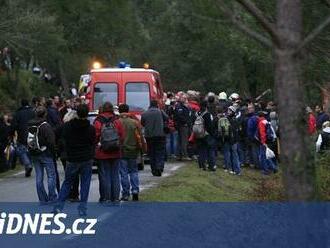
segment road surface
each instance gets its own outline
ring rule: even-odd
[[[24,171],[15,174],[4,178],[0,178],[0,202],[36,202],[38,201],[35,184],[35,176],[33,171],[31,178],[24,178]],[[184,165],[184,163],[173,162],[165,164],[165,170],[161,178],[152,176],[150,170],[150,166],[145,164],[145,169],[139,173],[140,181],[140,190],[142,191],[158,184],[162,179],[171,175],[178,169]],[[94,173],[92,177],[89,199],[90,202],[97,202],[99,198],[99,193],[98,188],[99,186],[97,174]],[[58,166],[61,182],[63,182],[64,174],[63,168],[60,162]],[[44,180],[46,191],[47,187],[46,180]]]

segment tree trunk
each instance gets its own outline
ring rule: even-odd
[[[325,86],[326,87],[321,88],[322,97],[323,103],[323,107],[325,111],[329,113],[330,111],[330,82],[327,82]]]
[[[288,200],[310,200],[315,198],[315,171],[312,153],[307,134],[303,96],[303,89],[301,77],[301,57],[294,55],[294,50],[300,44],[302,37],[302,8],[300,0],[277,0],[277,29],[280,41],[280,46],[275,49],[275,80],[279,111],[279,118],[281,121],[281,138],[281,159],[283,166],[283,178],[286,194]]]
[[[58,63],[58,68],[60,76],[61,84],[64,90],[65,95],[69,95],[70,93],[70,88],[69,83],[66,77],[62,62],[61,60],[58,60],[57,65]]]

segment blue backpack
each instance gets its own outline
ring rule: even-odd
[[[276,136],[275,132],[270,122],[267,121],[266,126],[266,137],[267,143],[271,143],[275,141],[277,137]],[[260,141],[260,137],[259,130],[257,127],[255,138],[256,137],[257,140]]]

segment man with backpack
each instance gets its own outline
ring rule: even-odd
[[[229,172],[230,174],[239,175],[241,174],[240,163],[238,153],[239,129],[238,123],[235,114],[237,109],[231,105],[228,109],[227,113],[220,113],[218,120],[218,136],[221,142],[223,150],[224,156],[225,172]]]
[[[27,144],[28,126],[28,122],[35,117],[35,113],[29,103],[26,99],[22,99],[21,102],[21,108],[19,108],[16,112],[14,116],[13,123],[13,131],[16,131],[18,135],[17,140],[17,147],[16,151],[21,163],[25,168],[25,177],[30,177],[31,175],[32,169],[32,165],[29,153],[28,154]]]
[[[198,163],[200,169],[206,170],[206,160],[208,163],[208,168],[211,172],[216,170],[216,154],[215,156],[217,145],[216,138],[216,134],[214,126],[214,122],[213,116],[209,113],[207,108],[208,104],[206,100],[201,103],[201,109],[196,115],[196,119],[193,126],[193,134],[197,144],[198,158]]]
[[[164,168],[165,157],[166,147],[166,138],[164,130],[164,123],[168,121],[168,117],[165,112],[159,109],[157,100],[151,100],[149,109],[142,114],[141,119],[141,123],[144,128],[145,132],[145,136],[147,143],[148,150],[148,154],[150,161],[151,171],[153,176],[161,176],[163,172]]]
[[[86,205],[88,198],[92,173],[92,167],[95,150],[95,128],[91,125],[87,119],[89,110],[87,104],[83,104],[77,107],[77,112],[78,118],[75,118],[64,124],[62,132],[62,138],[64,142],[67,155],[67,160],[65,172],[65,179],[63,183],[59,194],[58,201],[59,202],[57,208],[62,211],[64,203],[70,194],[70,192],[76,180],[79,175],[81,180],[80,193],[81,198],[79,208],[79,215],[86,215]]]
[[[55,202],[57,196],[55,191],[56,185],[56,178],[55,167],[54,163],[53,158],[55,151],[55,136],[54,132],[52,128],[46,121],[47,111],[45,107],[41,106],[36,108],[36,118],[32,119],[28,124],[28,131],[27,144],[29,153],[31,156],[33,165],[35,166],[37,192],[40,203],[44,204],[49,203]],[[48,195],[46,192],[44,186],[44,170],[46,170],[48,181]]]
[[[122,125],[117,116],[115,116],[114,111],[113,105],[109,102],[104,102],[102,109],[102,113],[97,116],[94,122],[94,125],[96,133],[96,152],[95,157],[98,161],[98,168],[100,188],[100,202],[118,202],[120,194],[120,180],[119,176],[120,160],[122,155],[121,148],[122,143],[124,139],[124,130]]]
[[[123,143],[123,151],[120,168],[121,181],[122,191],[122,200],[127,202],[132,193],[132,201],[138,201],[139,189],[139,181],[137,159],[138,156],[141,151],[142,138],[142,133],[140,124],[138,120],[128,113],[129,111],[129,106],[126,104],[122,104],[119,106],[120,120],[124,128],[125,136]]]
[[[271,124],[267,121],[265,117],[267,113],[259,110],[258,115],[258,130],[256,135],[257,141],[258,139],[260,143],[259,152],[260,164],[262,169],[262,173],[266,175],[267,175],[271,172],[272,172],[276,173],[277,171],[275,159],[267,158],[266,153],[267,149],[269,149],[267,145],[267,143],[271,143],[272,142],[276,139],[276,135],[273,129]]]

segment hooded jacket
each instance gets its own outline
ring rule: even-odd
[[[112,113],[108,112],[104,112],[97,117],[96,118],[94,122],[95,131],[96,133],[96,138],[95,136],[96,143],[95,158],[101,160],[113,159],[117,159],[121,158],[122,154],[121,150],[109,152],[105,152],[101,150],[99,142],[100,143],[102,126],[104,125],[101,121],[99,117],[102,116],[106,118],[114,118],[113,122],[116,129],[120,138],[121,143],[123,143],[125,135],[123,126],[119,119]]]
[[[17,139],[18,143],[25,145],[27,145],[28,127],[28,122],[32,120],[35,116],[35,114],[32,107],[28,106],[25,106],[18,109],[14,116],[13,123],[13,129],[15,132],[16,130],[18,135]]]
[[[42,148],[42,146],[46,146],[48,148],[43,152],[46,153],[52,156],[54,153],[55,155],[55,134],[52,128],[49,124],[50,123],[46,123],[42,125],[40,125],[44,122],[46,122],[46,119],[44,118],[34,118],[28,122],[28,127],[36,126],[40,126],[39,131],[38,140],[39,138],[39,144]]]
[[[87,119],[74,119],[64,124],[62,132],[62,138],[64,142],[64,146],[66,151],[67,159],[70,162],[82,162],[91,160],[94,158],[95,148],[95,128],[91,125]]]

